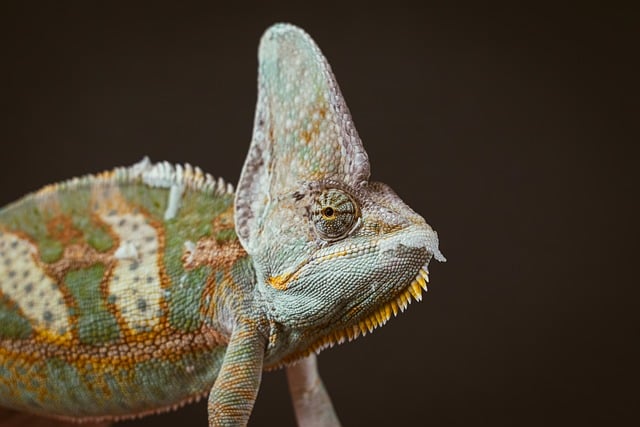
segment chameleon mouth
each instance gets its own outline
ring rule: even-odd
[[[349,342],[373,332],[377,328],[386,324],[390,319],[405,311],[413,300],[422,301],[422,293],[427,291],[427,283],[429,282],[428,261],[424,266],[420,268],[418,273],[413,280],[389,300],[375,308],[355,322],[351,322],[347,327],[331,332],[317,340],[301,352],[297,352],[287,357],[277,365],[280,366],[286,365],[314,353],[318,354],[323,350],[348,341]]]

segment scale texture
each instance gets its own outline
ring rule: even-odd
[[[266,31],[259,48],[259,88],[253,138],[237,189],[197,168],[144,161],[132,166],[51,185],[0,210],[0,406],[40,416],[90,422],[124,419],[171,409],[208,395],[209,425],[247,425],[263,370],[285,366],[335,344],[365,335],[405,309],[412,299],[420,300],[428,278],[427,265],[433,257],[443,262],[436,233],[386,185],[369,181],[369,161],[328,63],[311,38],[298,27],[279,23]],[[339,425],[312,358],[288,372],[299,425]]]

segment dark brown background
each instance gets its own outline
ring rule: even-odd
[[[637,256],[637,212],[631,202],[638,199],[637,151],[631,152],[631,113],[638,117],[638,99],[629,82],[639,74],[629,66],[638,53],[630,10],[559,7],[491,6],[482,1],[455,8],[405,7],[394,1],[389,7],[298,2],[280,6],[244,4],[233,9],[210,6],[139,7],[53,6],[34,3],[18,7],[2,3],[1,125],[0,204],[5,204],[47,183],[136,162],[147,154],[154,160],[191,163],[236,183],[250,140],[256,94],[256,52],[260,34],[273,22],[288,21],[302,26],[314,37],[333,67],[372,162],[373,178],[388,183],[439,232],[447,263],[431,266],[432,284],[426,300],[369,337],[321,354],[322,373],[345,426],[370,425],[500,426],[614,425],[637,412],[637,353],[631,348],[639,339],[637,301],[627,293],[639,284],[629,265]],[[250,425],[257,426],[294,424],[283,372],[266,373]],[[207,425],[203,405],[125,425]]]

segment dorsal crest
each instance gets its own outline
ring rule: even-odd
[[[259,50],[259,71],[258,98],[251,147],[241,175],[236,196],[236,228],[242,243],[250,253],[252,238],[264,226],[263,219],[278,197],[292,193],[304,183],[336,179],[354,187],[368,181],[369,175],[369,162],[348,110],[329,65],[317,46],[303,30],[288,24],[279,24],[270,28],[262,37]]]

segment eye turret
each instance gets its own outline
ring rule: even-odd
[[[345,237],[351,230],[356,222],[359,215],[359,210],[357,204],[350,195],[343,191],[338,189],[327,189],[318,195],[313,204],[311,218],[314,224],[318,236],[324,240],[329,241],[335,241]]]

